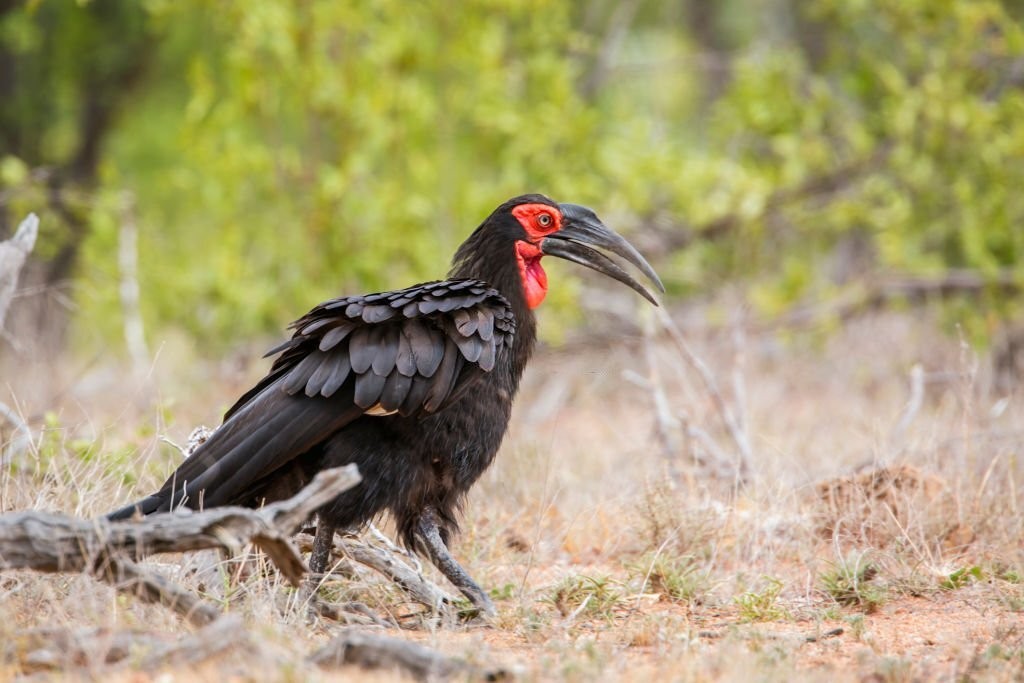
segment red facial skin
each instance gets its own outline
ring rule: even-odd
[[[517,259],[527,304],[532,310],[540,305],[546,296],[548,285],[547,276],[540,263],[542,255],[540,243],[544,238],[560,229],[562,222],[561,212],[557,208],[544,204],[523,204],[513,208],[512,213],[526,232],[528,241],[517,241],[515,246]]]

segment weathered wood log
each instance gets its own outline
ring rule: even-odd
[[[244,629],[241,619],[234,615],[225,615],[194,633],[175,639],[168,635],[138,630],[114,630],[103,628],[73,629],[46,628],[27,631],[19,634],[0,649],[3,662],[18,666],[23,674],[39,673],[44,671],[86,669],[95,672],[102,669],[108,673],[128,667],[138,671],[154,671],[164,667],[177,667],[198,664],[233,648],[242,647],[254,651],[249,632]]]
[[[113,665],[129,656],[132,652],[164,645],[164,641],[155,635],[141,630],[113,630],[105,628],[39,628],[18,632],[0,646],[0,663],[17,666],[22,674],[82,667],[95,670],[99,667]]]
[[[340,493],[357,484],[360,478],[355,464],[320,472],[309,485],[293,497],[258,510],[230,507],[216,508],[200,512],[159,514],[136,520],[110,522],[104,519],[82,520],[55,513],[21,511],[0,516],[0,568],[26,568],[47,572],[87,572],[143,599],[169,606],[197,625],[206,625],[217,619],[220,613],[216,608],[158,575],[145,570],[130,559],[160,552],[177,552],[213,548],[236,552],[249,541],[261,548],[289,581],[298,587],[306,570],[305,562],[287,538],[321,506]]]
[[[511,677],[509,672],[503,669],[483,670],[461,659],[450,657],[428,647],[408,641],[358,629],[345,629],[343,633],[309,656],[309,661],[323,668],[335,668],[347,665],[356,665],[368,669],[398,669],[421,681],[449,679],[455,677],[471,680],[504,680]]]
[[[251,541],[262,549],[294,585],[298,585],[306,570],[304,562],[288,538],[317,508],[359,482],[359,476],[355,465],[321,471],[309,485],[293,497],[258,510],[235,507],[220,507],[198,512],[184,511],[153,515],[135,520],[110,522],[103,519],[83,520],[56,513],[22,511],[0,515],[0,568],[29,568],[41,571],[82,571],[95,567],[98,561],[112,553],[122,554],[135,559],[154,553],[181,552],[212,548],[235,552]]]
[[[153,671],[165,667],[182,667],[196,665],[236,647],[244,647],[252,656],[259,656],[259,650],[252,641],[250,633],[245,629],[241,618],[236,615],[223,615],[215,621],[194,633],[185,636],[172,643],[156,647],[139,662],[130,666],[134,670]]]

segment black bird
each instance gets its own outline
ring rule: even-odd
[[[317,537],[310,563],[313,571],[324,572],[336,528],[360,525],[386,510],[392,514],[405,545],[430,555],[435,565],[484,613],[494,613],[490,599],[449,554],[446,543],[457,528],[456,513],[467,491],[491,463],[505,434],[521,376],[536,342],[535,308],[543,301],[549,284],[540,259],[549,254],[589,267],[626,284],[656,305],[650,293],[597,247],[617,255],[639,268],[660,290],[665,291],[653,269],[629,243],[606,227],[590,209],[534,194],[517,197],[499,206],[458,249],[447,280],[430,282],[395,291],[333,299],[320,304],[293,324],[294,336],[266,354],[279,354],[267,375],[226,412],[223,424],[172,474],[158,492],[108,515],[109,520],[166,511],[181,505],[193,508],[234,505],[254,506],[292,496],[323,469],[356,462],[363,481],[318,511]]]

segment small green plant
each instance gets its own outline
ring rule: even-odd
[[[329,581],[324,583],[317,588],[317,593],[319,597],[331,603],[345,603],[353,599],[354,592],[348,582]]]
[[[708,592],[709,580],[707,572],[698,567],[695,558],[689,555],[672,557],[664,553],[648,553],[635,563],[630,565],[631,572],[643,581],[642,591],[651,590],[670,600],[689,604],[698,603],[703,595]]]
[[[975,566],[964,567],[954,571],[947,575],[939,584],[943,590],[956,590],[964,587],[975,581],[979,581],[984,579],[984,573],[981,567],[974,565]]]
[[[819,617],[822,620],[836,621],[842,618],[842,614],[836,605],[834,605],[824,609],[820,612]]]
[[[998,660],[1008,661],[1021,656],[1022,652],[1013,650],[1000,643],[993,643],[986,649],[982,655],[983,659]]]
[[[646,487],[643,502],[638,508],[640,523],[649,548],[658,548],[659,552],[684,553],[700,558],[711,555],[710,544],[720,525],[714,514],[706,512],[695,512],[680,503],[678,493],[667,481]]]
[[[1007,567],[1000,567],[997,571],[997,578],[1008,583],[1015,584],[1020,584],[1024,583],[1024,573],[1020,569]]]
[[[1012,612],[1024,612],[1024,596],[1017,594],[1007,594],[1000,597],[999,602]]]
[[[887,595],[886,588],[873,582],[878,574],[877,566],[868,560],[865,553],[852,552],[842,560],[833,564],[831,568],[820,575],[820,583],[823,590],[841,605],[862,607],[866,612],[872,612],[885,602]]]
[[[857,614],[846,617],[844,620],[847,624],[849,628],[850,634],[854,639],[860,642],[863,641],[866,635],[866,628],[865,619],[862,614]]]
[[[493,600],[508,600],[514,597],[516,594],[518,587],[516,583],[508,582],[503,585],[492,588],[489,592],[490,596]]]
[[[607,576],[597,577],[581,576],[568,576],[555,586],[546,601],[553,605],[563,617],[582,614],[609,619],[613,617],[614,609],[622,603],[623,597],[620,584]]]
[[[749,622],[758,621],[774,621],[788,618],[788,612],[776,604],[784,585],[782,581],[773,577],[764,577],[767,585],[759,592],[748,591],[734,598],[734,602],[738,605],[742,619]]]

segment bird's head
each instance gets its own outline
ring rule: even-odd
[[[532,194],[513,198],[496,209],[479,230],[498,230],[501,236],[491,233],[490,238],[511,239],[527,305],[535,309],[544,299],[547,292],[547,276],[541,264],[541,258],[547,255],[559,257],[593,269],[629,286],[653,304],[658,305],[650,292],[614,261],[598,249],[617,255],[634,265],[663,293],[664,288],[655,271],[631,244],[603,224],[591,209],[575,204],[556,202],[542,195]]]

